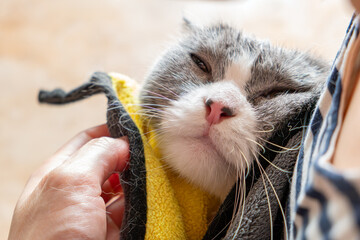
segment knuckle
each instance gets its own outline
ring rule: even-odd
[[[42,183],[44,187],[49,188],[54,188],[52,187],[59,188],[70,182],[68,181],[72,179],[72,175],[67,171],[64,170],[64,168],[59,167],[55,169],[54,169],[44,176],[41,182]]]
[[[92,147],[99,148],[103,150],[108,150],[108,149],[113,147],[116,146],[117,143],[115,139],[108,137],[101,137],[99,138],[93,139],[89,141],[89,145]]]
[[[91,180],[88,175],[83,172],[79,171],[66,167],[60,167],[58,168],[53,170],[43,177],[43,178],[40,183],[40,184],[42,188],[50,190],[55,189],[71,189],[80,186],[90,185],[93,182],[89,181]]]
[[[81,131],[83,132],[78,133],[76,137],[87,138],[91,137],[90,136],[86,131]]]
[[[87,131],[83,131],[79,133],[75,136],[75,138],[80,139],[88,139],[88,140],[92,139],[92,137]]]
[[[111,141],[112,139],[108,137],[101,137],[93,139],[90,142],[95,145],[103,146],[104,145],[111,143]]]
[[[44,194],[50,194],[53,196],[60,196],[55,194],[61,194],[62,199],[68,201],[72,201],[78,199],[79,196],[89,196],[94,195],[94,192],[99,192],[101,188],[97,182],[87,176],[81,174],[77,174],[66,169],[59,168],[50,172],[45,176],[42,179],[38,186],[38,190]]]

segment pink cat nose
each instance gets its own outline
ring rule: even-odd
[[[207,121],[210,125],[219,123],[225,118],[234,116],[234,114],[232,110],[228,107],[227,107],[223,104],[219,102],[215,102],[210,99],[208,99],[205,101],[206,109],[206,119]]]

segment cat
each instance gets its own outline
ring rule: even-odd
[[[305,103],[319,96],[330,68],[327,63],[308,54],[275,46],[266,41],[260,40],[226,24],[220,23],[208,26],[197,26],[185,19],[184,24],[185,32],[179,40],[163,53],[152,68],[145,81],[140,94],[141,103],[145,113],[159,140],[159,145],[166,163],[180,175],[223,201],[238,178],[243,176],[257,158],[262,147],[277,129],[287,124],[287,120],[297,114]]]

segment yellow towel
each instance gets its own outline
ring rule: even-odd
[[[204,235],[213,214],[219,205],[219,200],[196,187],[192,185],[172,171],[161,161],[162,157],[157,146],[156,137],[152,129],[147,129],[148,125],[138,110],[141,110],[137,96],[138,84],[129,78],[123,75],[115,73],[110,73],[113,85],[119,99],[123,104],[142,134],[142,139],[144,147],[146,172],[147,172],[146,186],[147,196],[147,218],[145,239],[201,239]]]

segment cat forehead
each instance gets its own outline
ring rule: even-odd
[[[198,38],[202,38],[203,37],[208,39],[211,38],[215,38],[229,36],[235,37],[233,36],[238,36],[241,32],[240,30],[232,27],[230,25],[224,24],[219,23],[214,25],[198,27],[194,28],[190,31],[190,35],[197,36]]]
[[[187,34],[185,38],[184,45],[188,47],[193,49],[198,48],[208,49],[209,50],[215,47],[222,50],[231,48],[235,47],[239,48],[243,39],[243,35],[241,31],[237,29],[231,27],[227,25],[219,24],[218,25],[207,27],[198,28],[194,29]]]
[[[241,90],[245,88],[246,84],[248,83],[251,78],[251,72],[254,59],[251,55],[247,54],[242,54],[244,55],[239,56],[231,61],[229,63],[225,70],[224,78],[222,78],[226,81],[231,81],[236,83],[236,84]]]

